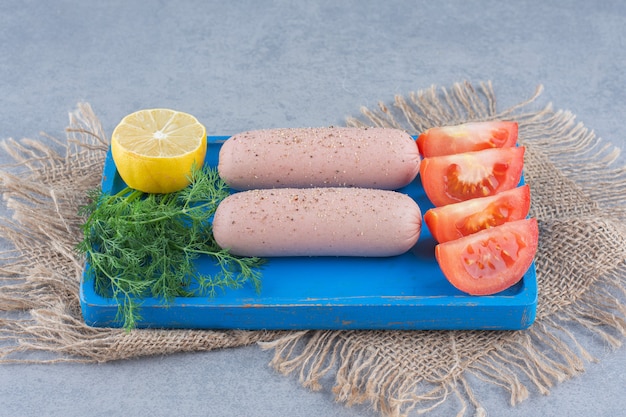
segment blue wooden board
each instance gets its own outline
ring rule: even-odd
[[[213,298],[203,297],[178,298],[168,305],[157,299],[146,299],[141,306],[142,319],[137,326],[144,328],[264,329],[477,329],[514,330],[528,328],[534,322],[537,300],[537,282],[534,262],[518,284],[498,294],[490,296],[470,296],[454,288],[444,277],[434,257],[435,242],[424,223],[420,238],[412,250],[400,256],[384,258],[318,257],[270,258],[262,270],[262,289],[259,294],[251,286],[236,290],[227,290]],[[97,295],[87,267],[80,286],[80,298],[83,316],[88,325],[99,327],[120,327],[122,323],[115,321],[118,306],[114,300]],[[102,191],[115,193],[125,186],[119,175],[109,152],[105,163],[102,182]],[[401,190],[416,200],[423,212],[433,206],[425,195],[419,177],[414,182]],[[206,164],[216,166],[221,145],[227,137],[209,136]],[[199,258],[197,268],[202,272],[209,272],[216,269],[209,258]]]

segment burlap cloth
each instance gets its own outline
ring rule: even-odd
[[[374,110],[364,109],[359,117],[346,119],[349,126],[394,126],[415,134],[429,127],[473,120],[510,119],[518,121],[520,142],[526,146],[525,176],[532,193],[532,213],[540,222],[540,244],[536,259],[539,288],[539,299],[536,323],[527,331],[319,331],[283,332],[243,331],[139,330],[128,333],[118,329],[89,328],[82,322],[78,294],[83,262],[73,249],[80,238],[78,207],[86,203],[85,191],[98,186],[108,142],[101,126],[88,104],[80,104],[70,117],[67,139],[49,147],[36,140],[6,140],[2,145],[17,163],[0,171],[0,188],[13,219],[1,219],[0,236],[16,248],[2,254],[0,272],[0,363],[31,362],[100,362],[185,351],[204,351],[258,343],[263,348],[276,352],[271,363],[281,373],[298,375],[301,384],[312,389],[323,389],[322,378],[333,379],[335,399],[346,404],[365,403],[387,417],[424,412],[454,397],[461,403],[460,415],[472,406],[477,416],[486,414],[472,390],[472,381],[485,380],[509,392],[511,405],[524,400],[530,392],[547,393],[553,385],[584,371],[586,364],[594,360],[582,341],[602,340],[614,347],[620,346],[626,334],[626,232],[625,221],[626,169],[612,166],[619,150],[598,138],[567,111],[554,111],[551,105],[537,106],[538,89],[532,97],[511,108],[498,112],[492,83],[475,85],[465,82],[446,88],[435,87],[400,97]]]

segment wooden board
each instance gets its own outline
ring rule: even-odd
[[[262,269],[262,290],[258,295],[252,287],[226,291],[213,298],[201,297],[177,298],[169,305],[158,299],[146,299],[141,306],[142,319],[137,327],[152,328],[259,329],[474,329],[514,330],[528,328],[534,322],[537,300],[537,283],[534,263],[518,284],[498,294],[490,296],[470,296],[455,289],[444,277],[434,257],[434,247],[436,243],[424,224],[419,241],[410,251],[400,256],[384,258],[316,257],[271,258]],[[114,300],[100,296],[96,293],[87,268],[81,282],[80,299],[84,319],[88,325],[102,327],[120,327],[121,323],[115,320],[118,307]],[[125,186],[118,174],[109,151],[103,172],[102,187],[105,192],[115,193]],[[433,206],[425,195],[419,177],[412,184],[400,190],[416,200],[423,212]],[[217,165],[220,146],[227,136],[209,136],[206,164]],[[197,265],[200,271],[209,272],[215,267],[209,258],[199,258]]]

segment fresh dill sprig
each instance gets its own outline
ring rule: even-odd
[[[201,296],[214,297],[220,289],[240,288],[249,281],[259,293],[261,286],[261,276],[260,267],[264,261],[255,257],[238,257],[219,247],[213,236],[210,220],[219,204],[229,193],[228,188],[213,167],[192,170],[191,185],[180,191],[168,194],[146,194],[128,187],[113,195],[102,192],[99,188],[88,192],[90,203],[80,209],[79,214],[87,218],[82,227],[83,239],[77,246],[77,250],[84,255],[98,294],[114,299],[118,304],[117,320],[123,322],[123,327],[128,330],[133,329],[141,318],[141,301],[147,297],[158,298],[169,304],[176,297]],[[208,256],[215,261],[217,272],[210,274],[198,272],[194,261],[201,256]]]

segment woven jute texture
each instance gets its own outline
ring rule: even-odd
[[[74,249],[81,237],[78,208],[87,203],[86,191],[98,186],[109,141],[90,105],[81,102],[71,114],[66,140],[46,146],[39,140],[5,140],[1,146],[16,162],[0,170],[0,190],[12,217],[0,220],[0,236],[15,248],[3,253],[0,265],[0,363],[101,362],[186,351],[205,351],[252,344],[274,351],[272,364],[278,372],[297,376],[303,385],[317,391],[330,384],[337,400],[347,405],[363,403],[388,417],[424,413],[453,398],[460,404],[459,416],[472,411],[479,416],[486,414],[471,385],[483,380],[507,391],[510,404],[517,404],[531,393],[547,393],[552,386],[584,371],[587,364],[595,360],[585,343],[603,343],[618,348],[626,335],[626,168],[614,166],[618,150],[598,138],[569,112],[537,105],[541,89],[511,108],[498,111],[492,83],[473,84],[464,82],[445,88],[435,86],[381,103],[376,109],[363,108],[359,116],[345,119],[348,126],[391,126],[416,134],[430,127],[479,120],[507,119],[519,122],[519,142],[526,146],[525,177],[532,194],[531,213],[540,223],[540,242],[536,258],[539,292],[537,319],[530,329],[522,331],[311,331],[289,332],[185,330],[124,330],[88,327],[82,321],[78,293],[83,262]]]

